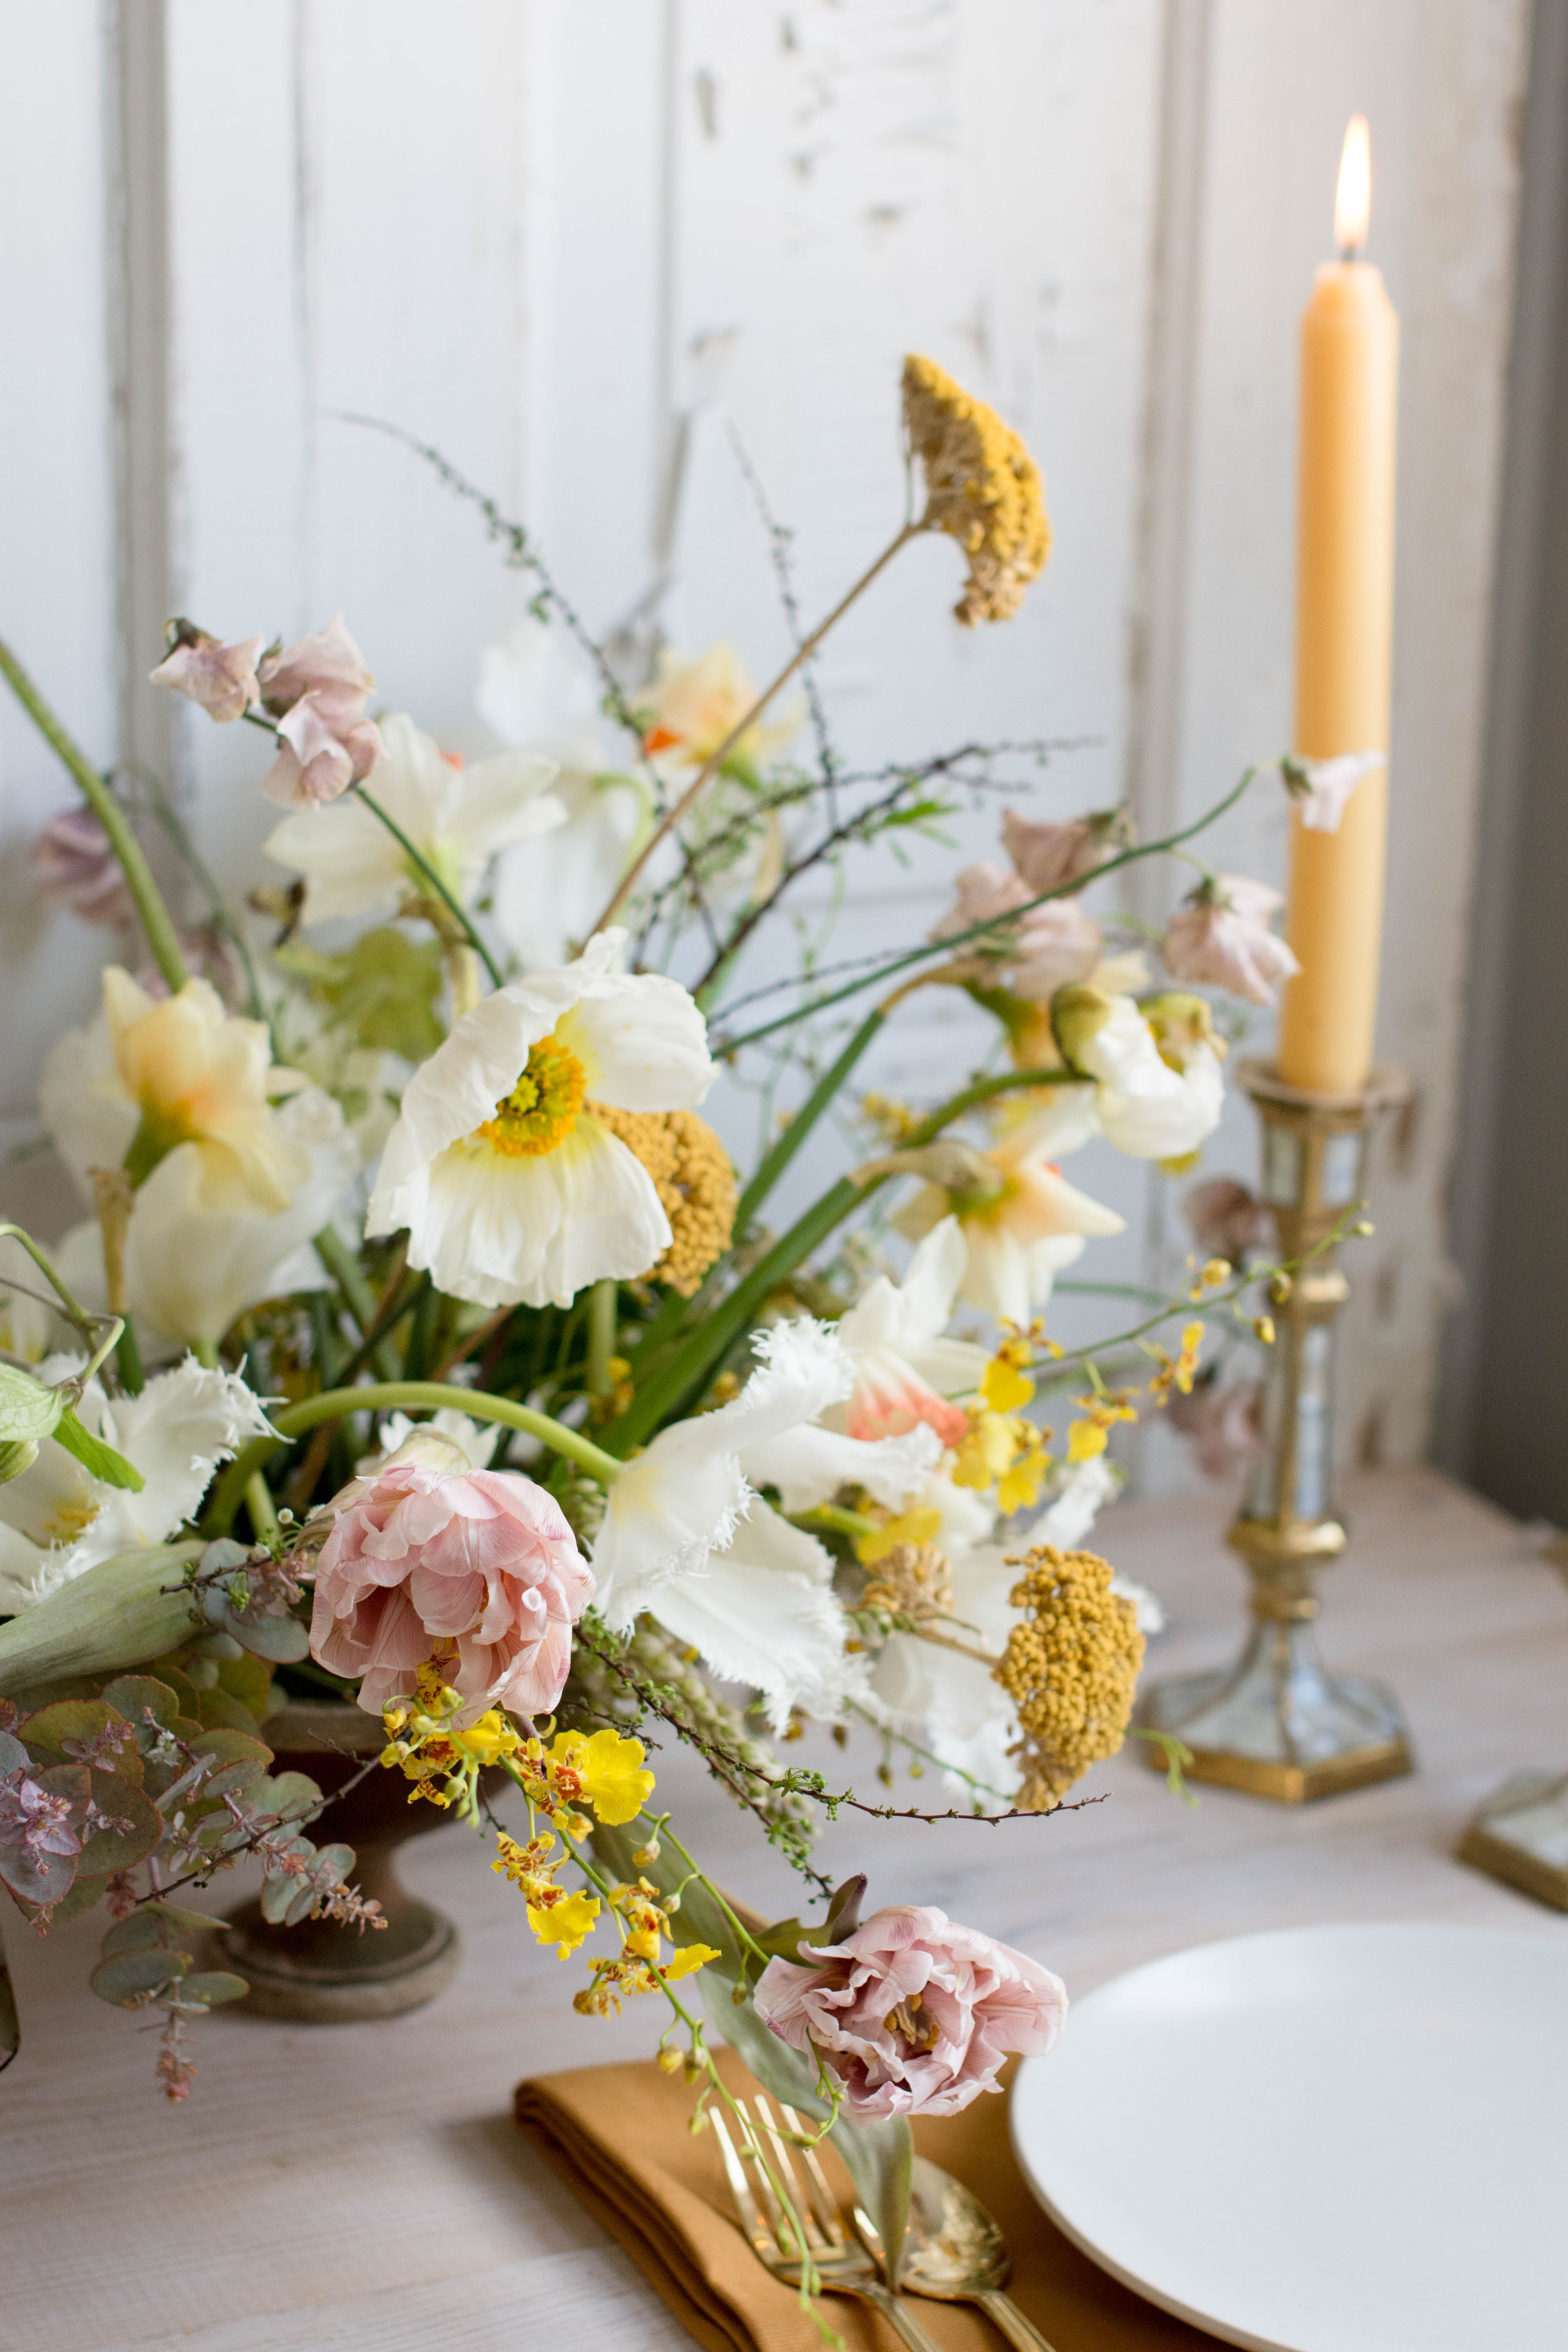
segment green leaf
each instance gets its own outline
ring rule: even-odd
[[[182,1979],[179,1990],[182,2002],[201,2002],[209,2008],[242,1998],[249,1991],[248,1981],[228,1971],[204,1971]]]
[[[37,1443],[55,1431],[65,1410],[62,1395],[16,1367],[0,1362],[0,1441],[21,1444]]]
[[[172,1980],[184,1978],[191,1965],[189,1955],[157,1948],[118,1952],[101,1961],[89,1979],[89,1989],[101,1999],[114,2005],[127,2005],[142,1995],[156,1993]]]
[[[100,1699],[57,1701],[28,1716],[20,1727],[24,1742],[35,1758],[43,1762],[76,1761],[66,1754],[65,1741],[91,1745],[109,1726],[124,1721],[116,1706]],[[132,1741],[127,1738],[125,1753],[132,1752]]]
[[[53,1432],[56,1440],[88,1470],[90,1475],[112,1486],[134,1492],[144,1488],[144,1477],[127,1458],[89,1432],[69,1408],[63,1411]]]
[[[342,956],[328,957],[295,942],[279,953],[278,961],[309,983],[318,999],[331,1007],[340,1024],[351,1029],[356,1044],[364,1049],[394,1051],[416,1063],[427,1057],[441,1042],[443,1033],[434,1010],[444,971],[437,942],[416,943],[392,926],[369,929]]]

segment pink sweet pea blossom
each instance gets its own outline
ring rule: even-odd
[[[464,1727],[495,1706],[522,1713],[549,1712],[560,1697],[571,1659],[571,1629],[595,1594],[595,1583],[558,1504],[536,1484],[517,1473],[439,1469],[426,1458],[395,1458],[374,1475],[352,1481],[330,1505],[335,1522],[318,1560],[311,1631],[311,1653],[331,1673],[363,1679],[358,1704],[374,1714],[390,1698],[414,1691],[418,1668],[435,1656],[438,1644],[456,1643],[458,1664],[442,1671],[467,1703],[457,1721]]]
[[[1051,1971],[1020,1953],[953,1922],[933,1906],[886,1906],[833,1946],[800,1948],[810,1967],[774,1958],[763,1973],[754,1993],[755,2011],[774,2033],[798,2051],[814,2047],[845,2088],[847,2115],[855,2123],[901,2115],[958,2113],[983,2091],[992,2090],[1006,2053],[1044,2054],[1059,2036],[1068,2004],[1065,1987]]]
[[[32,862],[47,894],[87,920],[110,928],[125,925],[133,919],[134,909],[119,859],[99,818],[88,808],[71,808],[50,820],[38,837],[32,853]]]
[[[165,660],[150,674],[151,681],[188,697],[219,723],[238,719],[256,698],[258,690],[257,660],[265,641],[261,635],[226,645],[181,621],[169,625],[176,638]]]
[[[1238,1267],[1243,1265],[1248,1249],[1262,1244],[1268,1215],[1264,1204],[1246,1184],[1235,1179],[1216,1176],[1198,1183],[1188,1192],[1182,1204],[1183,1213],[1200,1249],[1209,1257],[1220,1257]]]
[[[1300,963],[1289,947],[1268,929],[1269,917],[1282,902],[1282,895],[1268,886],[1240,876],[1222,875],[1206,879],[1169,919],[1163,945],[1163,961],[1173,976],[1188,982],[1219,986],[1258,1005],[1272,1006],[1276,1002],[1275,984],[1300,971]]]
[[[1036,906],[998,934],[994,949],[984,940],[968,943],[975,978],[994,983],[1003,980],[1018,994],[1034,1002],[1047,1002],[1059,986],[1086,978],[1102,958],[1103,940],[1100,925],[1084,911],[1076,897]],[[964,869],[957,878],[955,905],[932,935],[938,939],[956,936],[983,922],[1000,921],[1028,905],[1035,894],[1020,875],[988,862]]]
[[[330,698],[313,690],[298,702],[279,725],[279,756],[260,786],[265,796],[285,807],[317,807],[338,797],[351,783],[369,775],[384,753],[383,740],[374,723],[362,719],[340,732],[330,714]]]
[[[1030,897],[1075,881],[1086,880],[1123,845],[1126,827],[1121,812],[1102,813],[1064,824],[1026,819],[1013,808],[1004,814],[1002,824],[1003,843]]]
[[[258,677],[264,707],[274,716],[281,717],[310,695],[324,720],[341,735],[361,719],[375,679],[340,614],[321,630],[262,660]]]

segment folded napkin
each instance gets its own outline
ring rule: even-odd
[[[739,2231],[713,2133],[689,2130],[695,2093],[644,2061],[562,2073],[523,2081],[516,2094],[516,2119],[545,2147],[555,2171],[637,2263],[668,2307],[708,2352],[822,2352],[822,2342],[792,2290],[765,2273]],[[983,2095],[960,2116],[914,2123],[916,2150],[964,2180],[991,2210],[1005,2234],[1015,2265],[1008,2291],[1058,2352],[1211,2352],[1215,2339],[1144,2302],[1090,2263],[1052,2224],[1031,2196],[1011,2152],[1005,2096]],[[912,2307],[945,2352],[996,2352],[1002,2339],[976,2306],[919,2299]],[[825,2312],[852,2352],[887,2352],[896,2339],[869,2305],[832,2295]],[[717,2062],[731,2094],[748,2096],[758,2087],[732,2053],[723,2050]],[[840,2202],[849,2203],[847,2179],[829,2145],[822,2156]],[[1129,2149],[1129,2167],[1145,2160]]]

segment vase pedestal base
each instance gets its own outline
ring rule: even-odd
[[[291,1928],[273,1928],[263,1920],[258,1903],[248,1903],[233,1915],[215,1937],[214,1961],[245,1977],[250,1990],[239,2008],[268,2018],[327,2023],[389,2018],[425,2005],[443,1991],[456,1973],[462,1954],[456,1924],[432,1906],[404,1894],[387,1928],[362,1933],[356,1928],[309,1922]]]
[[[1286,1803],[1305,1803],[1414,1771],[1414,1758],[1395,1698],[1384,1684],[1363,1676],[1331,1675],[1322,1664],[1307,1622],[1258,1621],[1241,1657],[1234,1666],[1164,1680],[1147,1689],[1137,1710],[1140,1726],[1178,1737],[1193,1752],[1187,1776]],[[1159,1743],[1143,1743],[1150,1765],[1165,1769]]]
[[[1513,1776],[1474,1817],[1457,1850],[1458,1858],[1549,1906],[1568,1913],[1568,1775],[1526,1772]]]

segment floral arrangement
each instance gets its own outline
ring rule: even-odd
[[[1053,1283],[1121,1219],[1059,1171],[1092,1135],[1133,1157],[1184,1170],[1220,1119],[1226,1042],[1205,987],[1265,1004],[1293,960],[1268,926],[1276,893],[1206,867],[1169,919],[1155,981],[1131,924],[1084,899],[1139,858],[1175,854],[1236,803],[1251,772],[1195,825],[1140,845],[1122,810],[1062,818],[1028,798],[1050,745],[974,746],[863,774],[840,760],[811,669],[825,632],[913,537],[943,533],[963,560],[959,624],[995,625],[1015,613],[1049,551],[1039,476],[1017,436],[925,359],[909,361],[902,388],[911,507],[885,551],[762,693],[727,646],[629,677],[584,631],[531,539],[426,451],[531,587],[530,617],[484,660],[480,709],[503,748],[464,765],[403,714],[372,714],[373,674],[342,619],[285,648],[174,622],[155,683],[261,736],[256,786],[284,812],[267,845],[278,878],[229,907],[155,782],[98,774],[8,650],[0,666],[84,796],[37,845],[42,885],[87,921],[141,936],[104,970],[101,1013],[53,1048],[40,1108],[84,1213],[57,1247],[7,1226],[0,1378],[0,1881],[35,1928],[98,1905],[109,1917],[94,1990],[164,2018],[158,2074],[173,2100],[189,2090],[191,2021],[247,1986],[198,1962],[207,1916],[178,1901],[247,1854],[262,1864],[266,1917],[378,1924],[346,1848],[309,1836],[328,1801],[267,1744],[277,1706],[325,1693],[383,1719],[384,1769],[487,1841],[541,1947],[584,1957],[574,2006],[600,2017],[645,1994],[668,2009],[660,2063],[721,2100],[706,2039],[715,2026],[817,2131],[834,2132],[897,2245],[910,2115],[954,2110],[994,2084],[1005,2053],[1048,2048],[1066,2002],[1048,1969],[918,1904],[859,1916],[864,1877],[834,1890],[811,1859],[822,1817],[1037,1820],[1126,1736],[1151,1603],[1084,1544],[1117,1480],[1107,1445],[1118,1423],[1194,1399],[1213,1321],[1267,1345],[1256,1217],[1208,1188],[1207,1225],[1227,1235],[1130,1328],[1068,1353],[1047,1332]],[[966,869],[936,934],[890,955],[827,959],[825,935],[789,924],[797,883],[940,830],[963,800],[1005,795],[998,861]],[[694,1750],[826,1913],[768,1925],[714,1884],[659,1805],[638,1732],[651,1719]],[[961,989],[994,1021],[994,1052],[913,1106],[857,1089],[858,1066],[914,991]],[[811,1718],[879,1759],[872,1792],[785,1761],[774,1747]],[[718,1082],[761,1101],[763,1134],[743,1182],[703,1108]],[[132,816],[163,826],[205,911],[184,929],[155,886]],[[831,1112],[855,1161],[815,1198],[798,1197],[799,1153]],[[889,1801],[898,1756],[946,1784],[940,1813]],[[763,513],[793,626],[788,535]],[[915,1244],[900,1276],[888,1234]]]

